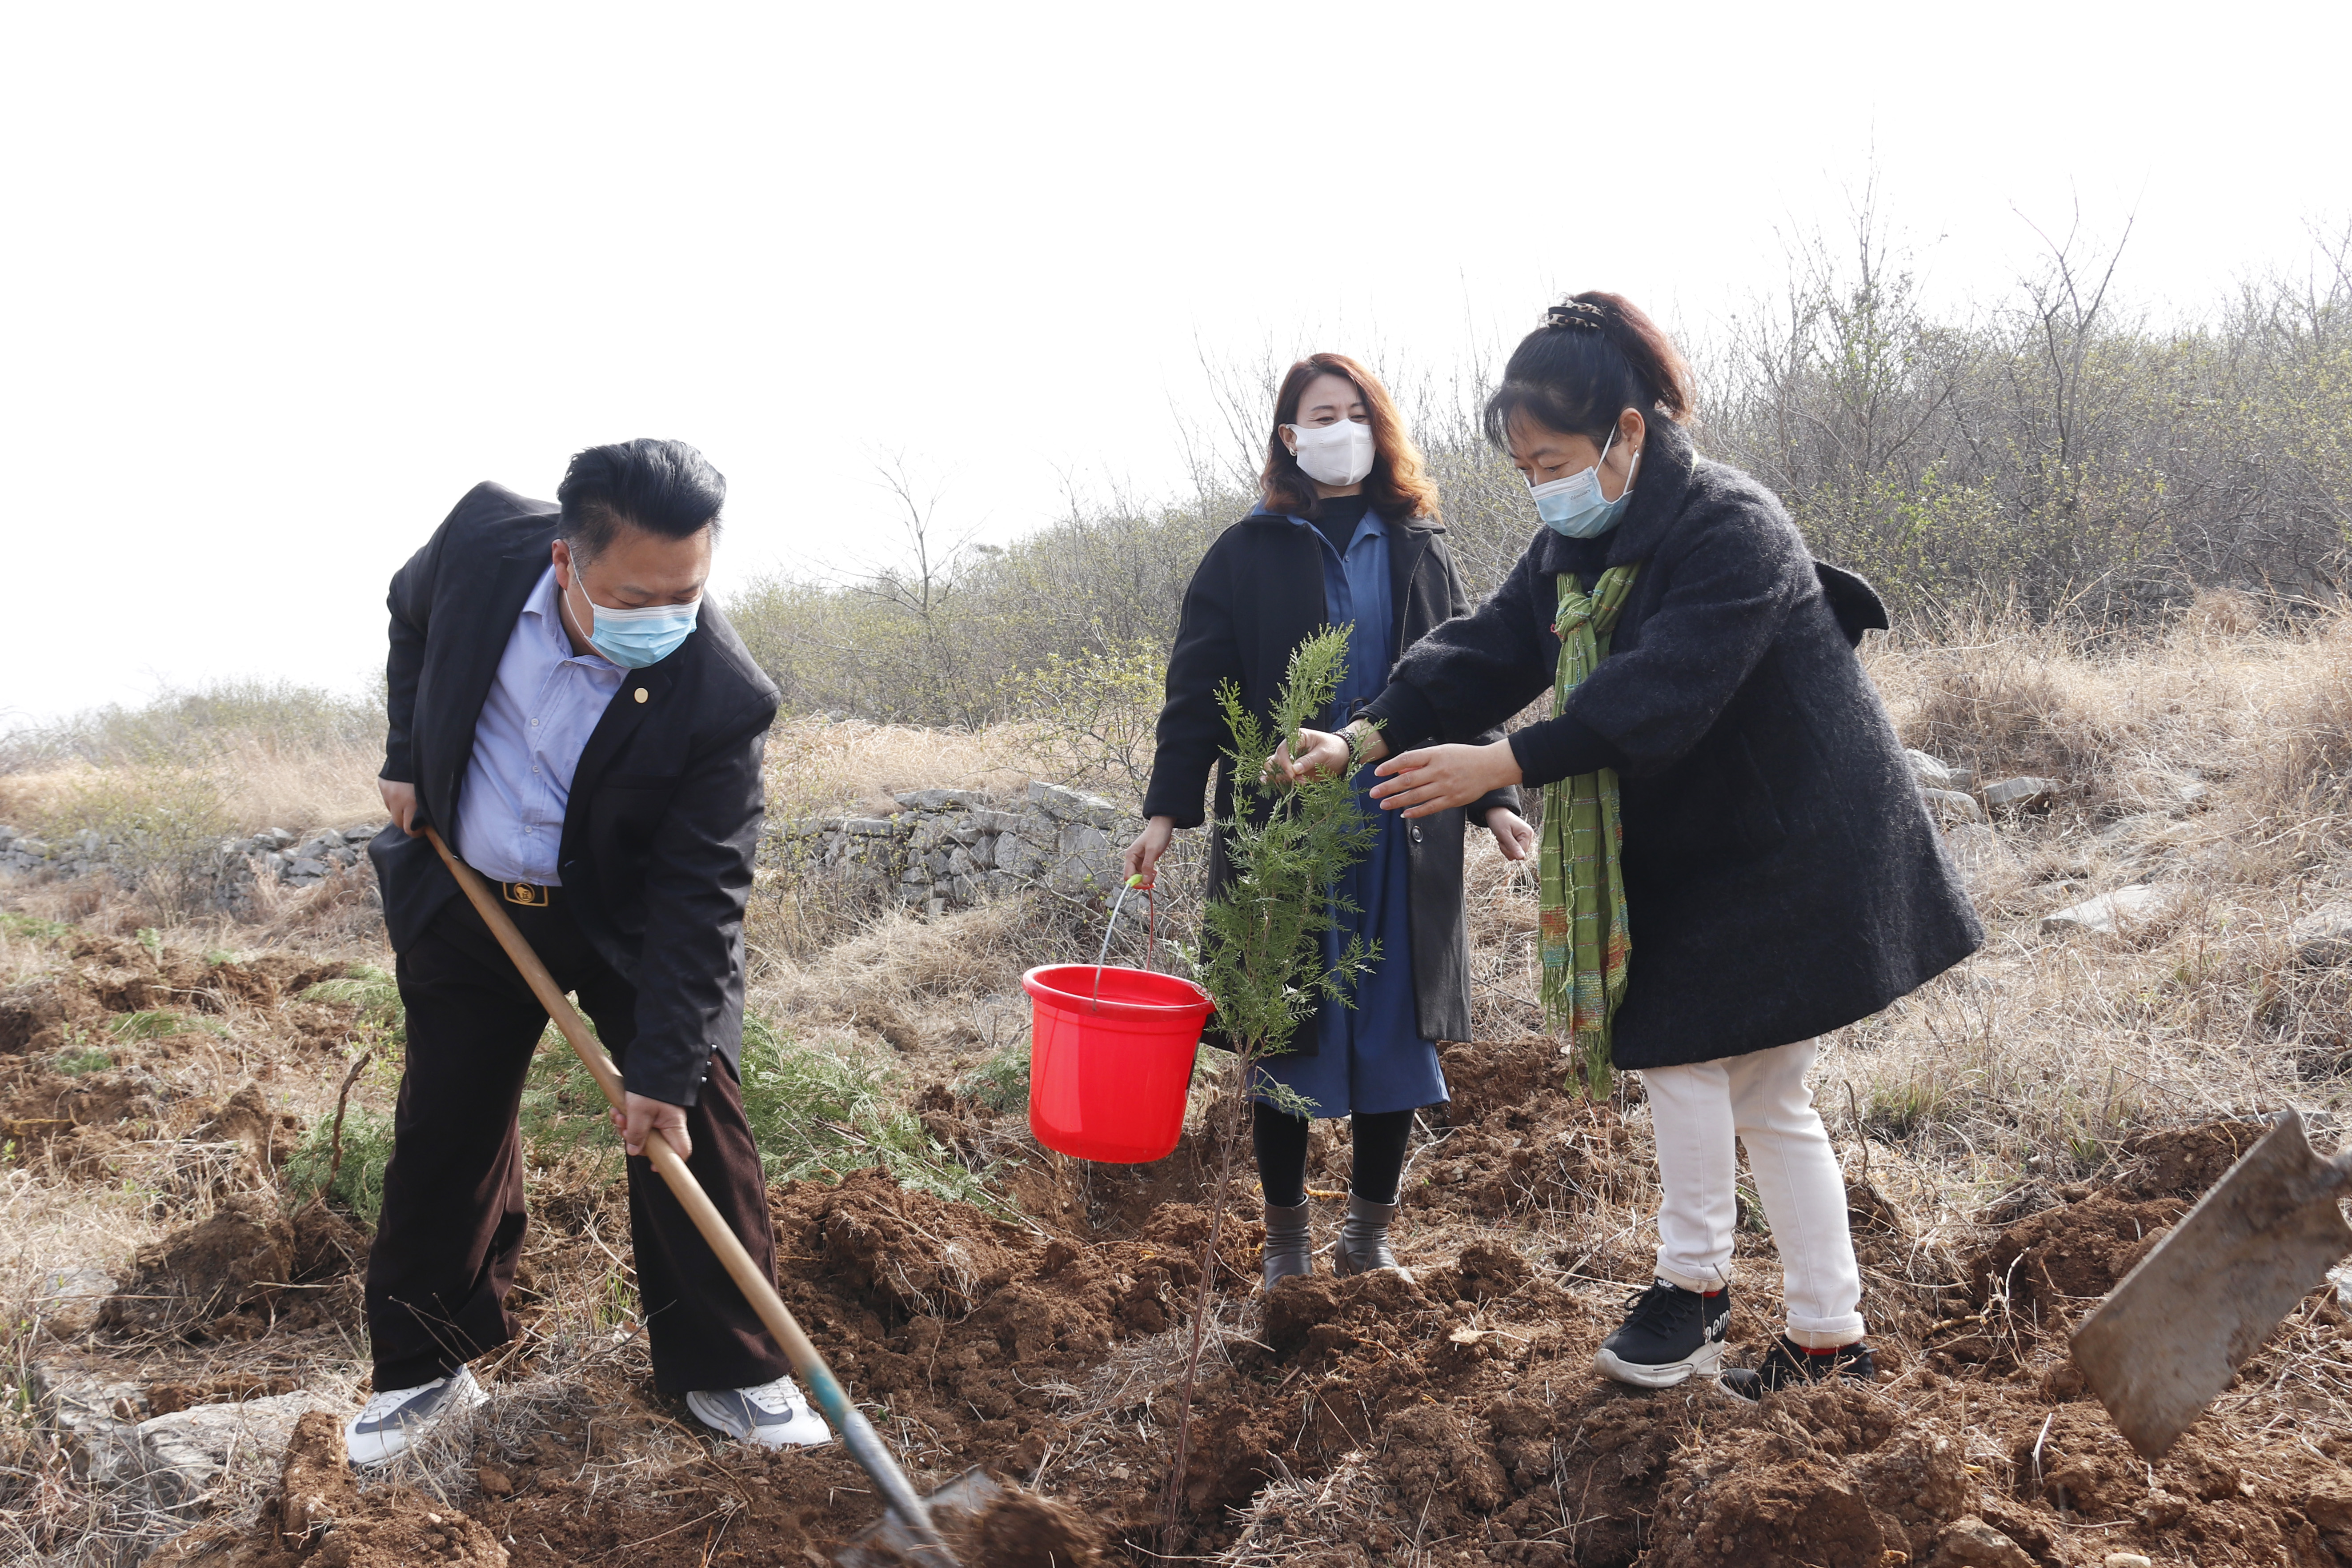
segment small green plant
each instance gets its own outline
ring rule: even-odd
[[[757,1015],[746,1012],[741,1092],[746,1114],[771,1184],[813,1177],[835,1181],[853,1170],[879,1165],[904,1186],[1010,1216],[1011,1210],[991,1190],[982,1173],[975,1173],[931,1138],[921,1122],[887,1092],[896,1072],[888,1064],[847,1046],[837,1051],[788,1040]]]
[[[53,1059],[58,1071],[68,1076],[79,1076],[110,1068],[114,1065],[114,1058],[110,1051],[94,1047],[77,1047],[61,1052]]]
[[[314,984],[300,994],[303,1000],[356,1005],[360,1010],[359,1027],[373,1039],[388,1043],[404,1040],[404,1015],[394,977],[369,964],[353,965],[343,976]]]
[[[54,942],[63,939],[72,930],[67,923],[45,920],[13,912],[0,912],[0,931],[12,936],[39,942]]]
[[[629,1279],[619,1268],[608,1268],[604,1275],[599,1299],[594,1309],[594,1321],[598,1329],[606,1330],[634,1327],[638,1318],[638,1298]]]
[[[152,960],[159,964],[163,961],[163,943],[161,932],[153,927],[143,927],[137,930],[135,939],[140,945],[149,952]]]
[[[1015,1044],[1000,1048],[957,1080],[952,1089],[957,1095],[1003,1115],[1026,1106],[1030,1091],[1031,1055],[1025,1045]]]
[[[331,1206],[342,1209],[372,1228],[377,1221],[383,1203],[384,1173],[394,1149],[394,1124],[390,1116],[362,1108],[349,1108],[342,1118],[340,1163],[334,1156],[334,1116],[324,1114],[312,1122],[282,1169],[288,1196],[298,1205],[321,1194]]]
[[[522,1136],[534,1162],[542,1166],[556,1165],[574,1157],[585,1157],[602,1179],[612,1180],[621,1174],[622,1146],[611,1129],[610,1110],[595,1079],[559,1032],[551,1025],[532,1058],[518,1114]]]
[[[180,1016],[165,1011],[142,1010],[116,1016],[108,1026],[109,1032],[117,1039],[132,1040],[163,1037],[184,1032],[188,1025]]]

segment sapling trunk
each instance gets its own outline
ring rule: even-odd
[[[1362,854],[1373,837],[1347,775],[1289,785],[1265,775],[1270,753],[1329,708],[1344,667],[1346,631],[1328,627],[1296,648],[1267,722],[1249,711],[1230,681],[1215,692],[1233,742],[1226,754],[1234,788],[1232,815],[1216,825],[1226,839],[1233,878],[1204,910],[1198,978],[1218,1005],[1215,1022],[1234,1051],[1234,1071],[1209,1117],[1222,1142],[1181,1384],[1175,1455],[1164,1502],[1165,1548],[1173,1553],[1189,1463],[1192,1403],[1243,1131],[1251,1101],[1262,1092],[1294,1115],[1317,1108],[1273,1080],[1258,1081],[1261,1060],[1287,1050],[1293,1035],[1324,1000],[1349,1005],[1355,983],[1379,954],[1359,936],[1352,936],[1333,964],[1326,964],[1318,938],[1356,907],[1332,891],[1338,879]]]

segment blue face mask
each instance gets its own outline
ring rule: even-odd
[[[1581,539],[1595,537],[1613,528],[1628,503],[1641,455],[1635,452],[1619,497],[1612,500],[1603,500],[1597,466],[1529,489],[1544,524],[1565,537]],[[1604,460],[1616,431],[1611,430],[1600,456]]]
[[[653,665],[673,653],[694,630],[698,620],[699,599],[689,605],[619,608],[602,606],[587,599],[583,587],[579,601],[586,605],[590,623],[588,640],[604,657],[623,668],[639,668]]]

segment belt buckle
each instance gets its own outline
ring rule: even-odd
[[[547,889],[532,884],[515,882],[504,882],[500,884],[506,901],[526,907],[546,907],[550,902]]]

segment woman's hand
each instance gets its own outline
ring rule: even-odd
[[[1267,763],[1266,777],[1294,784],[1319,778],[1342,776],[1362,763],[1376,761],[1385,754],[1385,742],[1377,729],[1366,725],[1362,732],[1362,752],[1352,763],[1349,734],[1302,729],[1295,740],[1280,747]]]
[[[1375,771],[1383,780],[1370,792],[1384,810],[1402,810],[1407,818],[1425,816],[1448,808],[1467,805],[1492,790],[1522,782],[1521,770],[1507,739],[1486,745],[1445,744],[1410,751],[1381,763]]]
[[[1514,811],[1507,807],[1496,806],[1487,812],[1486,820],[1500,851],[1507,859],[1516,861],[1525,860],[1534,849],[1537,840],[1536,830]]]
[[[1174,829],[1172,816],[1158,816],[1150,819],[1144,830],[1127,848],[1123,861],[1125,871],[1135,886],[1148,889],[1155,885],[1157,862],[1169,847]]]

